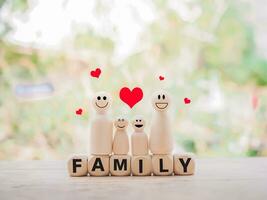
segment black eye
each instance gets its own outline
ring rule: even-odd
[[[138,121],[141,122],[141,120]]]
[[[121,121],[121,119],[118,119],[118,121]]]
[[[124,121],[124,119],[121,119],[121,121]]]
[[[98,95],[97,100],[101,100],[101,97],[99,96]]]
[[[106,100],[108,98],[105,96],[104,95],[103,100]]]
[[[160,95],[158,95],[158,99],[160,99]]]
[[[138,120],[135,121],[138,122]]]
[[[162,98],[165,99],[165,95],[163,93]]]

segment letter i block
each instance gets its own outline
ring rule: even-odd
[[[111,175],[116,176],[129,176],[131,173],[131,156],[127,155],[112,155],[110,159],[110,171]]]
[[[174,173],[177,175],[190,175],[194,174],[195,170],[195,163],[194,154],[185,153],[183,154],[174,154],[173,158],[174,160]]]
[[[88,172],[87,167],[87,160],[88,160],[87,156],[83,155],[74,155],[70,157],[68,161],[68,171],[70,176],[78,177],[81,176],[87,176]]]
[[[145,155],[143,156],[133,156],[131,162],[131,170],[133,175],[138,176],[150,176],[152,172],[152,168],[151,157],[150,155]]]
[[[173,156],[168,154],[169,155],[153,155],[152,157],[152,161],[153,175],[161,176],[172,175],[173,173]]]
[[[107,155],[103,155],[99,156],[95,155],[91,155],[88,160],[88,171],[91,176],[108,176],[109,174],[109,156]]]

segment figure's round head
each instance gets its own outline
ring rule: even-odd
[[[167,109],[169,106],[170,102],[170,98],[168,94],[164,91],[158,91],[154,93],[152,99],[152,104],[154,108],[158,111],[163,111],[167,110]]]
[[[116,129],[121,130],[125,130],[127,128],[128,124],[128,120],[122,117],[118,117],[114,122],[114,125]]]
[[[95,109],[98,113],[105,113],[111,105],[112,99],[110,95],[106,92],[99,92],[97,93],[96,93],[92,100],[92,103]]]
[[[144,121],[143,117],[139,116],[137,116],[132,120],[132,124],[135,131],[138,132],[143,131],[145,124],[145,119]]]

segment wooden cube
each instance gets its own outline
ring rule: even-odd
[[[68,161],[68,172],[70,176],[76,177],[83,176],[87,176],[88,172],[87,168],[88,168],[87,160],[88,160],[87,156],[83,155],[74,155],[70,157]]]
[[[174,173],[177,175],[190,175],[194,174],[195,170],[195,163],[194,154],[186,153],[182,154],[174,154],[173,158],[174,160]]]
[[[152,157],[152,161],[153,175],[161,176],[172,175],[173,173],[173,155],[168,154],[166,155],[153,155]]]
[[[131,163],[131,170],[133,175],[138,176],[150,176],[152,172],[152,168],[151,157],[150,155],[145,155],[143,156],[132,156]]]
[[[116,176],[129,176],[131,173],[131,156],[127,155],[112,155],[110,158],[110,171],[111,175]]]
[[[109,174],[109,156],[107,155],[98,155],[100,156],[94,155],[90,155],[88,159],[88,171],[91,176],[108,176]]]

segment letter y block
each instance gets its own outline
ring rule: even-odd
[[[174,160],[174,173],[177,175],[190,175],[194,174],[195,170],[195,163],[194,154],[186,153],[182,153],[184,154],[174,154],[173,158]]]

